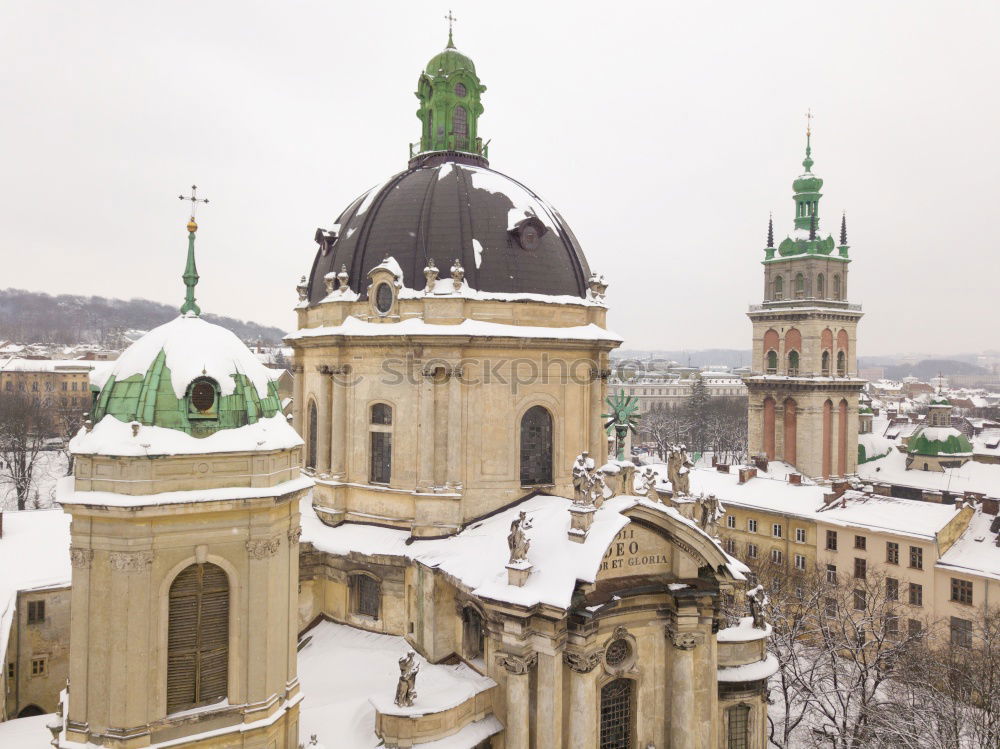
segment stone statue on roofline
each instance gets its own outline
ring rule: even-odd
[[[768,599],[762,585],[758,585],[747,592],[746,596],[749,607],[752,620],[752,627],[759,629],[766,629],[766,624],[764,614],[764,606],[768,603]]]
[[[592,480],[592,474],[595,468],[595,463],[587,451],[583,451],[574,461],[572,468],[572,478],[574,490],[574,503],[578,505],[588,504],[590,500],[590,484]]]
[[[690,470],[694,465],[690,460],[686,451],[686,446],[673,444],[669,446],[668,457],[668,478],[673,489],[674,497],[684,496],[690,494]]]
[[[724,509],[717,497],[713,493],[706,496],[703,492],[696,501],[698,511],[695,519],[699,526],[705,531],[711,535],[716,535],[718,521],[724,513]]]
[[[525,511],[521,511],[518,517],[512,521],[510,532],[508,536],[508,544],[510,551],[510,556],[508,564],[525,563],[531,540],[527,538],[524,531],[531,528],[531,522],[527,517]]]
[[[415,688],[415,681],[420,666],[415,660],[415,652],[411,650],[404,656],[399,659],[400,676],[397,685],[394,703],[399,707],[412,707],[417,694]]]
[[[639,496],[646,496],[650,501],[659,502],[660,498],[655,488],[658,478],[656,474],[651,467],[647,466],[636,478],[635,483],[635,493]]]

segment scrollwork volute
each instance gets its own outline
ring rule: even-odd
[[[567,666],[572,670],[579,673],[588,673],[598,666],[602,660],[602,650],[598,650],[587,653],[581,653],[570,651],[564,653],[563,659]]]
[[[497,653],[497,662],[506,669],[510,674],[521,675],[527,674],[532,667],[534,667],[537,661],[537,653],[532,653],[522,656],[506,653]]]
[[[151,565],[153,560],[153,551],[138,551],[136,552],[112,552],[110,555],[110,562],[112,569],[128,574],[135,574],[146,571]]]
[[[269,538],[255,538],[251,539],[246,542],[246,547],[251,559],[260,560],[274,556],[280,547],[280,534]]]

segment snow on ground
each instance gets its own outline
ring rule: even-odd
[[[396,708],[393,702],[399,671],[398,660],[413,648],[401,637],[366,632],[344,625],[323,621],[307,633],[308,642],[298,653],[298,672],[304,697],[300,714],[300,741],[307,743],[313,734],[326,749],[372,749],[380,744],[374,732],[376,703],[380,709],[417,714],[446,709],[496,685],[493,681],[464,664],[435,665],[416,655],[420,668],[416,683],[417,696],[413,708]],[[501,724],[492,716],[471,725],[443,741],[420,745],[440,749],[470,747],[500,730]]]
[[[56,717],[55,714],[49,714],[16,719],[0,723],[0,745],[5,749],[39,749],[49,744],[51,740],[51,734],[47,728],[49,721]]]
[[[40,453],[37,460],[34,476],[34,486],[30,494],[28,508],[36,509],[35,498],[36,491],[38,496],[37,508],[47,508],[52,506],[56,500],[56,488],[59,479],[66,475],[67,458],[63,452],[55,450],[48,450]],[[17,498],[13,483],[5,479],[0,479],[0,510],[17,510]]]

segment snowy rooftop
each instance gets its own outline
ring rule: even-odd
[[[907,455],[894,450],[884,457],[858,466],[858,474],[864,481],[883,482],[933,491],[945,491],[960,494],[966,491],[979,492],[991,497],[1000,497],[1000,465],[970,461],[958,468],[951,468],[944,471],[907,470],[905,466]]]
[[[224,429],[202,438],[194,437],[180,430],[149,425],[140,425],[137,434],[133,435],[132,426],[108,414],[88,432],[83,428],[70,440],[69,447],[75,455],[136,456],[201,454],[231,452],[250,452],[286,449],[302,445],[303,441],[280,412],[269,418],[261,418],[255,423],[229,429]]]
[[[612,497],[596,512],[593,524],[584,542],[569,541],[571,499],[539,495],[471,525],[455,536],[441,539],[415,540],[407,545],[410,535],[402,530],[352,524],[331,528],[322,524],[308,499],[304,499],[301,506],[303,535],[301,540],[311,542],[319,550],[341,555],[357,552],[365,555],[380,554],[405,557],[439,569],[457,579],[477,596],[524,606],[545,604],[568,609],[577,580],[592,582],[596,579],[605,551],[617,533],[630,521],[622,512],[638,504],[654,508],[703,533],[696,525],[672,508],[632,496]],[[534,567],[523,587],[509,586],[506,565],[509,558],[507,538],[511,523],[524,510],[533,527],[526,533],[531,542],[527,559]],[[742,579],[743,565],[733,559],[729,571],[738,579]]]
[[[822,509],[816,520],[849,528],[862,528],[931,540],[960,512],[960,506],[874,495],[868,495],[853,491],[848,491],[834,503]]]
[[[217,381],[223,395],[231,395],[235,389],[234,374],[244,374],[256,389],[260,398],[268,396],[268,384],[274,376],[273,372],[262,365],[248,348],[234,333],[220,326],[209,323],[194,315],[179,317],[148,332],[123,352],[107,369],[93,373],[92,382],[102,388],[112,375],[119,381],[135,375],[145,375],[162,350],[165,354],[165,364],[170,369],[172,386],[177,399],[183,398],[190,383],[199,376],[208,376]]]
[[[59,372],[76,372],[85,373],[93,369],[96,362],[81,360],[37,359],[9,359],[0,361],[0,372],[44,372],[48,373]]]
[[[70,518],[59,508],[3,513],[3,534],[0,538],[0,653],[7,653],[7,643],[14,615],[18,591],[66,585],[71,581],[71,570],[68,550],[70,543]],[[9,746],[0,734],[0,746]],[[41,746],[40,742],[31,746]]]
[[[286,336],[286,341],[321,336],[334,336],[339,335],[377,337],[404,336],[434,336],[544,338],[568,340],[622,342],[621,337],[592,323],[584,326],[550,327],[522,326],[468,319],[456,324],[433,324],[414,318],[391,323],[368,322],[349,315],[342,324],[301,329]]]
[[[386,711],[399,712],[393,701],[399,669],[398,660],[413,648],[401,637],[366,632],[324,620],[302,637],[309,639],[298,655],[298,672],[304,697],[301,707],[300,740],[306,743],[313,734],[325,749],[373,749],[381,744],[374,732],[376,704]],[[418,654],[416,658],[420,666],[417,682],[417,698],[413,707],[406,710],[415,714],[446,709],[494,686],[495,682],[463,664],[449,665],[430,664]],[[420,746],[459,749],[473,746],[501,730],[502,726],[496,718],[491,716],[470,725],[444,740]]]
[[[996,544],[998,534],[990,530],[997,517],[977,511],[972,518],[968,527],[958,539],[938,560],[937,566],[971,574],[977,574],[1000,580],[1000,548]]]

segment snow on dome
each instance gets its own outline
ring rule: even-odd
[[[165,353],[165,365],[170,371],[173,390],[178,399],[183,398],[190,383],[199,377],[208,376],[218,383],[222,395],[231,395],[235,390],[235,382],[232,375],[241,374],[246,376],[262,399],[268,397],[268,384],[272,379],[272,375],[234,333],[220,326],[208,322],[196,316],[181,316],[148,332],[125,350],[112,366],[102,371],[94,370],[92,382],[102,389],[113,375],[116,383],[136,375],[144,376],[161,352]]]

